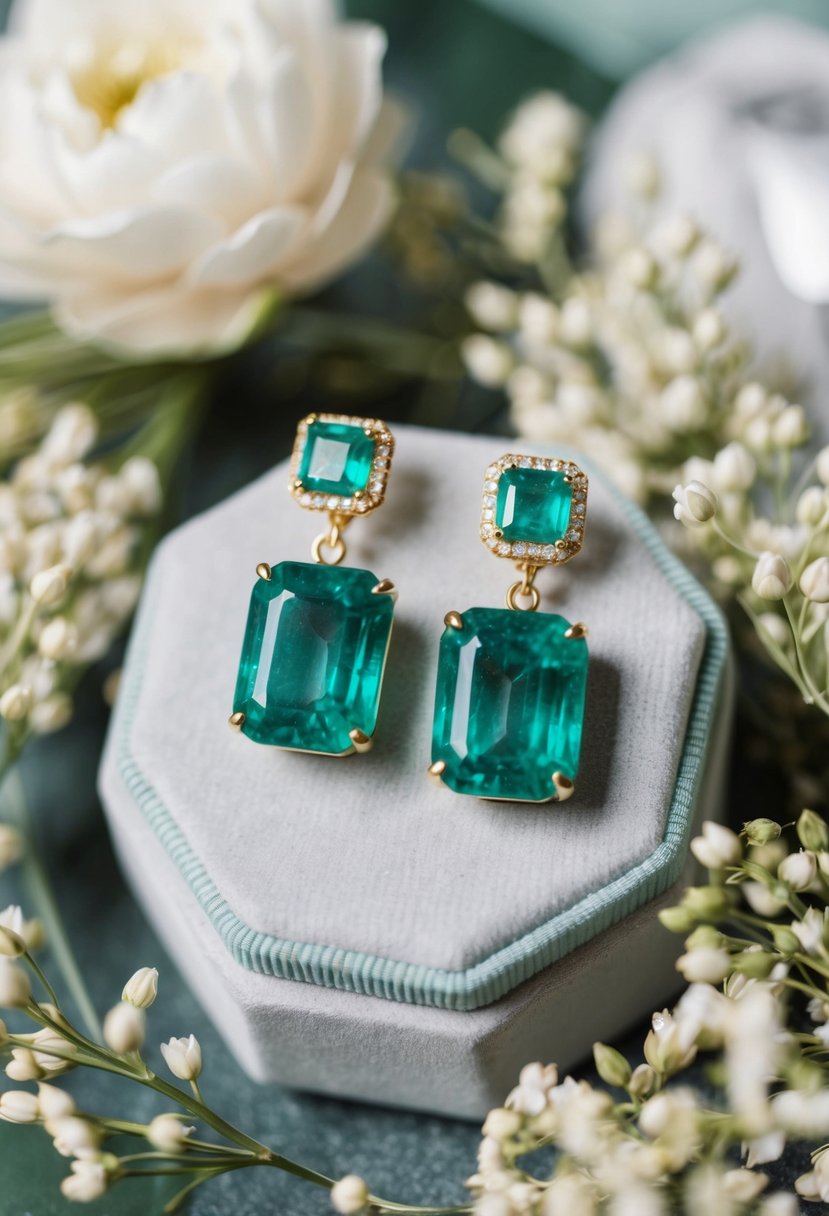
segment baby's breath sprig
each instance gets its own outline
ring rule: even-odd
[[[60,1186],[65,1197],[76,1202],[91,1202],[132,1178],[152,1176],[177,1178],[182,1186],[165,1207],[167,1214],[177,1212],[196,1188],[225,1173],[257,1167],[276,1169],[328,1190],[336,1212],[437,1216],[470,1212],[470,1207],[420,1208],[389,1202],[372,1195],[363,1181],[352,1174],[337,1181],[286,1157],[229,1123],[205,1101],[198,1084],[204,1065],[200,1044],[193,1034],[161,1044],[160,1051],[169,1073],[186,1088],[154,1073],[143,1057],[149,1011],[158,994],[158,971],[143,967],[126,982],[120,999],[103,1018],[103,1042],[88,1037],[70,1021],[32,951],[40,939],[36,925],[25,921],[18,907],[0,914],[0,1007],[18,1018],[25,1017],[38,1028],[32,1034],[10,1029],[0,1021],[0,1055],[6,1057],[5,1075],[17,1083],[35,1083],[38,1090],[10,1089],[0,1094],[0,1118],[10,1123],[41,1125],[58,1153],[69,1161],[69,1172]],[[70,1093],[54,1083],[66,1073],[83,1068],[104,1071],[155,1092],[164,1106],[147,1124],[79,1109]],[[135,1152],[124,1146],[125,1136],[145,1141]]]

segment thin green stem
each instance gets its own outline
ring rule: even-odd
[[[33,906],[42,920],[49,948],[66,986],[91,1037],[100,1041],[102,1030],[94,1005],[87,989],[68,938],[49,876],[40,858],[27,803],[20,778],[16,771],[11,771],[2,788],[10,812],[7,816],[23,837],[25,847],[21,868],[23,882]],[[59,1004],[53,995],[54,1004]]]

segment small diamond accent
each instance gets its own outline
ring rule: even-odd
[[[510,545],[506,542],[502,542],[498,544],[498,550],[499,555],[504,556],[509,556],[511,551]]]

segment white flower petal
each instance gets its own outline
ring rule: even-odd
[[[98,286],[69,297],[57,307],[57,320],[66,331],[81,339],[92,340],[122,355],[176,355],[231,350],[241,343],[255,327],[270,300],[268,291],[251,292],[248,284],[240,291],[194,289],[180,282],[172,286],[129,296],[114,288]]]
[[[340,271],[377,237],[389,219],[394,203],[393,191],[388,178],[371,169],[359,169],[353,174],[348,191],[339,209],[315,240],[310,241],[280,272],[280,281],[297,290],[309,291]]]
[[[158,77],[144,83],[132,104],[123,110],[117,129],[159,151],[171,164],[205,151],[231,151],[221,95],[217,84],[206,75],[190,71],[183,71]]]
[[[107,131],[99,142],[87,152],[79,152],[65,145],[57,148],[54,153],[62,178],[81,211],[90,214],[99,213],[103,210],[125,210],[131,208],[145,194],[164,167],[163,159],[150,147],[119,132]]]
[[[267,159],[279,198],[289,200],[297,197],[303,169],[309,157],[309,146],[313,138],[314,116],[313,100],[296,53],[286,48],[281,53],[270,71],[262,92],[260,105],[261,123]]]
[[[56,227],[44,235],[43,243],[67,254],[71,260],[81,256],[86,267],[138,282],[151,280],[176,273],[223,234],[219,221],[205,213],[178,207],[158,206],[111,213],[107,216],[79,217]]]
[[[238,287],[251,282],[263,282],[275,274],[288,255],[307,222],[307,217],[301,208],[274,208],[255,217],[235,233],[231,239],[208,251],[194,263],[188,277],[192,283],[205,286]]]
[[[222,220],[230,230],[242,223],[250,216],[252,210],[265,209],[268,201],[261,176],[249,165],[237,157],[218,152],[205,152],[168,170],[151,186],[149,194],[156,202],[197,209],[203,208]]]

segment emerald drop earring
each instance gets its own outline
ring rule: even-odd
[[[328,526],[311,544],[313,563],[286,561],[273,566],[262,561],[256,568],[257,579],[252,591],[230,722],[231,726],[255,742],[281,748],[337,756],[366,752],[372,745],[397,593],[393,583],[366,570],[340,566],[346,554],[345,531],[354,519],[369,514],[384,502],[394,449],[394,438],[383,421],[327,414],[311,414],[298,425],[291,467],[290,492],[302,508],[328,513]]]
[[[582,622],[570,623],[563,616],[538,612],[541,597],[535,579],[542,567],[563,565],[581,551],[587,512],[588,477],[571,461],[508,454],[486,469],[480,529],[481,539],[494,555],[516,562],[521,578],[508,587],[505,608],[476,607],[447,613],[439,653],[430,776],[455,792],[487,799],[528,802],[564,801],[573,795],[579,763],[588,665],[587,628]]]

